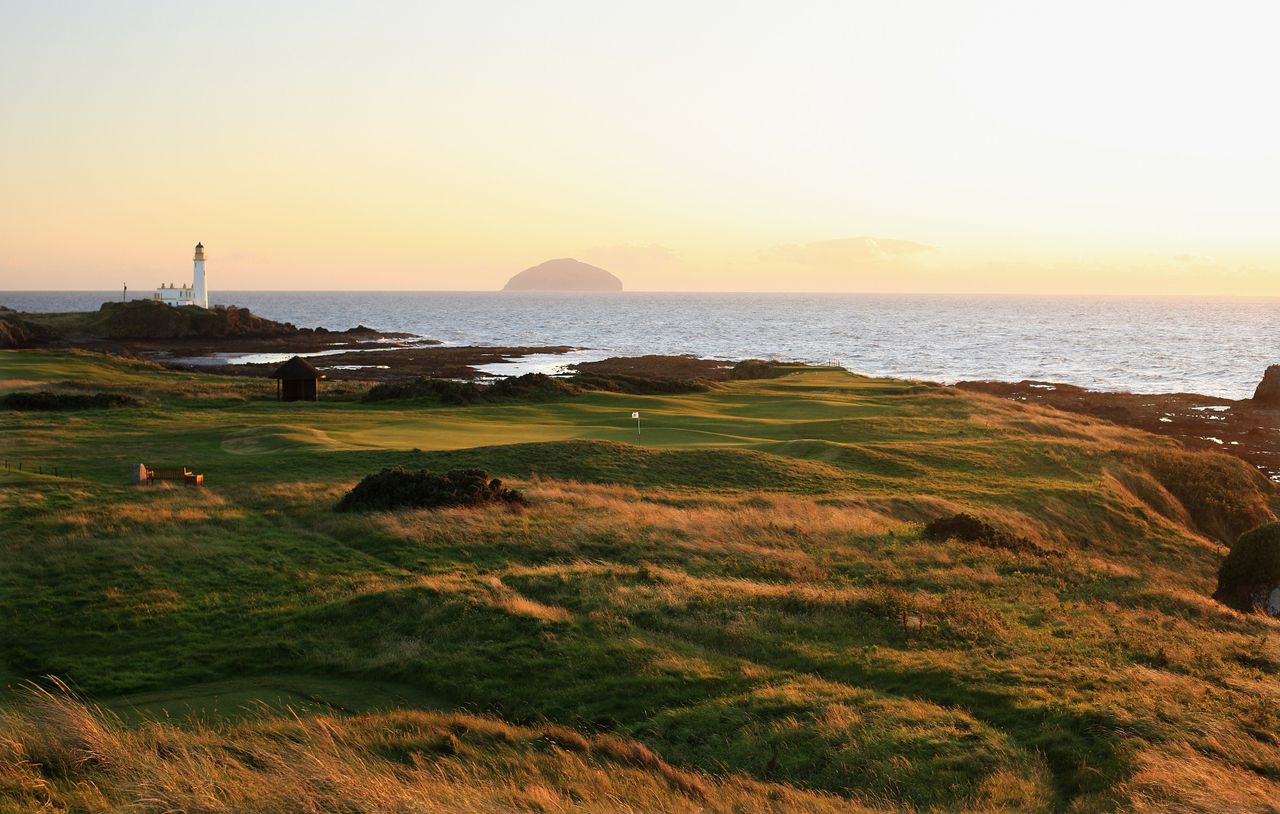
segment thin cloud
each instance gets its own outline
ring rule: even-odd
[[[870,237],[855,237],[798,244],[787,244],[774,246],[764,250],[761,254],[763,260],[832,267],[895,265],[936,249],[932,246],[908,240]]]
[[[683,261],[672,249],[656,243],[647,245],[623,244],[595,247],[585,251],[581,256],[585,261],[611,270],[646,273],[667,271],[680,267]]]

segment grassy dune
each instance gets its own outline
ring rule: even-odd
[[[144,408],[4,415],[3,457],[24,466],[1,473],[0,676],[11,686],[0,730],[0,808],[100,811],[136,802],[142,810],[386,811],[1117,810],[1272,810],[1280,796],[1280,624],[1209,600],[1224,542],[1273,514],[1274,487],[1242,462],[1086,418],[948,389],[812,369],[675,397],[592,393],[547,403],[443,408],[414,402],[359,403],[352,393],[314,404],[274,404],[271,383],[191,375],[84,353],[0,353],[0,387],[127,392],[148,399]],[[530,507],[361,515],[335,514],[331,506],[359,477],[386,465],[487,468],[527,491]],[[1024,552],[920,539],[922,520],[967,510],[1035,544]],[[127,487],[127,466],[186,465],[207,475],[205,489]],[[49,674],[102,707],[20,684]],[[645,417],[639,446],[630,411]]]

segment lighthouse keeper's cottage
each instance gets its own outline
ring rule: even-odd
[[[205,258],[202,243],[197,243],[194,254],[193,281],[191,285],[183,284],[176,286],[172,283],[163,284],[154,290],[151,299],[173,306],[197,306],[208,309],[208,297],[204,264]]]

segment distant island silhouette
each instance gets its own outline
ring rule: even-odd
[[[569,258],[561,258],[547,261],[516,274],[504,286],[503,291],[566,291],[615,292],[624,290],[622,281],[607,270]]]

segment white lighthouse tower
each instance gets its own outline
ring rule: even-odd
[[[194,255],[193,288],[192,304],[208,309],[208,299],[204,261],[204,251],[202,243],[198,242],[195,248]]]

